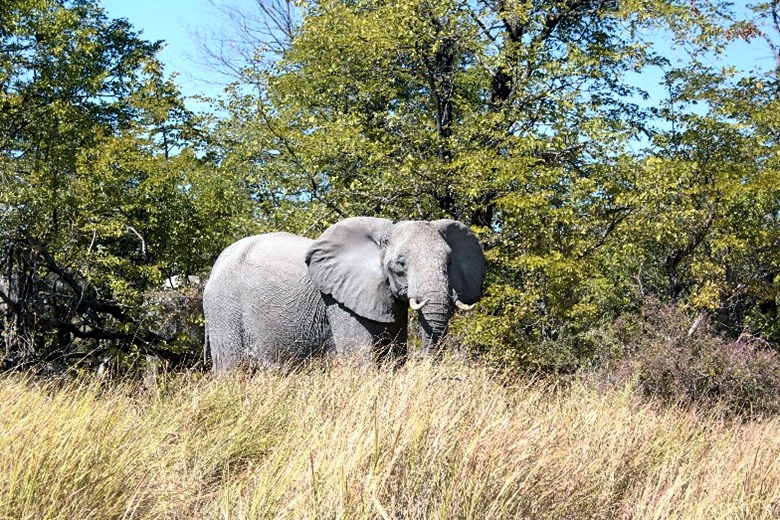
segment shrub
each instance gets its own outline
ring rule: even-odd
[[[700,320],[701,326],[692,326],[689,317],[678,306],[651,301],[646,301],[637,315],[623,317],[616,322],[611,332],[611,342],[623,345],[623,357],[611,366],[617,369],[618,379],[636,378],[645,394],[662,398],[666,401],[687,404],[718,405],[729,415],[748,417],[762,417],[780,412],[780,354],[765,341],[745,333],[734,339],[729,339],[716,332],[706,319]]]

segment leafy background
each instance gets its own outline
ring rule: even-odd
[[[778,60],[778,1],[759,3],[735,11],[729,3],[674,0],[467,1],[373,0],[263,3],[251,31],[235,34],[244,44],[238,50],[205,44],[209,58],[234,80],[211,110],[189,110],[174,78],[167,77],[158,58],[162,43],[146,41],[125,19],[114,20],[93,0],[8,0],[0,17],[0,302],[3,365],[57,371],[65,367],[125,371],[161,358],[173,366],[191,366],[201,360],[202,338],[199,286],[222,248],[243,235],[282,229],[313,237],[344,216],[367,215],[399,219],[456,218],[472,227],[484,244],[490,267],[484,297],[474,314],[453,324],[452,343],[518,368],[564,371],[625,358],[636,341],[625,337],[625,323],[646,323],[647,309],[670,309],[687,337],[707,333],[732,341],[751,337],[772,352],[780,339],[777,315],[780,232],[778,71],[775,61],[740,67],[722,65],[721,54],[732,41],[764,41]],[[668,97],[661,103],[647,103],[649,83],[658,75]],[[655,45],[660,33],[673,42],[673,56]]]

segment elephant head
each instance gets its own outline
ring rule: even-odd
[[[325,231],[308,250],[306,260],[310,277],[320,291],[327,294],[359,316],[382,323],[396,323],[406,318],[406,305],[418,312],[425,348],[432,349],[446,332],[449,320],[456,308],[468,310],[480,299],[485,272],[485,261],[482,249],[476,237],[465,225],[453,220],[393,222],[384,218],[356,217],[339,222]]]

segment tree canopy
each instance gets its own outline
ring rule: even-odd
[[[126,354],[150,352],[158,345],[169,345],[159,352],[176,357],[176,327],[165,333],[150,318],[154,311],[150,291],[161,290],[165,278],[199,273],[247,213],[241,205],[240,188],[212,174],[211,161],[202,151],[203,136],[197,118],[187,110],[173,81],[165,78],[156,55],[162,43],[143,41],[125,20],[110,20],[94,0],[17,0],[5,5],[0,20],[0,292],[0,307],[4,312],[5,361],[8,366],[50,359],[64,360],[103,356],[107,352]]]
[[[247,65],[224,105],[230,115],[217,126],[225,165],[249,180],[268,226],[310,232],[346,215],[379,215],[399,219],[456,218],[478,229],[490,261],[489,281],[479,318],[461,324],[467,341],[519,362],[546,365],[589,359],[599,349],[596,330],[649,297],[673,301],[737,334],[748,329],[774,337],[777,290],[777,142],[771,135],[776,71],[741,71],[711,65],[731,40],[759,37],[775,42],[777,4],[756,6],[756,19],[739,20],[724,3],[679,1],[512,1],[336,0],[305,3],[297,30],[283,51],[273,45]],[[659,75],[670,92],[663,104],[650,104],[643,76]],[[684,59],[678,64],[664,54],[656,39],[665,38]]]
[[[142,41],[125,20],[110,20],[93,0],[14,0],[0,18],[0,172],[1,296],[6,316],[6,358],[65,352],[175,353],[194,348],[180,328],[159,325],[159,289],[166,277],[206,275],[217,254],[229,241],[254,231],[285,230],[313,236],[344,216],[367,215],[399,219],[457,218],[478,231],[489,262],[488,282],[476,317],[456,324],[454,332],[462,342],[510,362],[539,367],[575,366],[607,354],[599,332],[649,299],[671,302],[689,313],[692,334],[705,318],[730,335],[753,333],[776,345],[780,338],[777,315],[780,250],[780,187],[778,171],[779,14],[777,0],[735,14],[728,3],[687,0],[321,0],[309,2],[258,1],[258,18],[244,17],[240,62],[214,50],[211,56],[237,76],[216,113],[205,119],[187,110],[173,80],[164,76],[156,56],[161,43]],[[775,61],[766,71],[720,65],[720,54],[734,42],[765,42]],[[661,100],[649,97],[651,81],[660,81],[668,94]],[[198,322],[193,310],[184,321]]]

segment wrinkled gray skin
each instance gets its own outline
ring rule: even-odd
[[[410,300],[427,303],[418,312],[424,346],[431,351],[445,333],[457,299],[464,304],[472,304],[479,300],[485,272],[485,262],[481,246],[471,231],[461,223],[451,220],[394,222],[384,219],[356,216],[329,227],[316,241],[285,233],[274,233],[244,238],[225,249],[216,261],[203,295],[207,342],[210,347],[214,370],[221,371],[242,365],[271,366],[281,363],[296,363],[312,356],[354,354],[367,361],[380,360],[388,355],[402,361],[406,355],[408,309]]]

